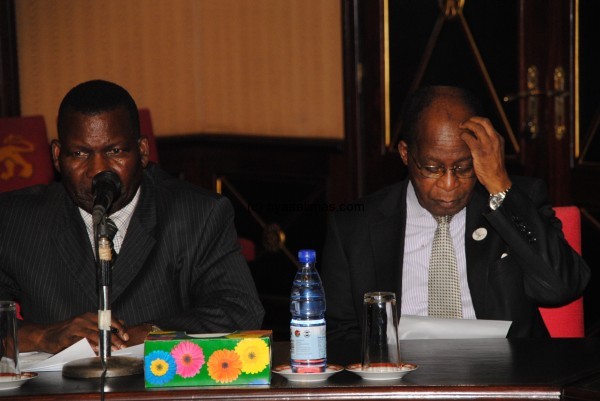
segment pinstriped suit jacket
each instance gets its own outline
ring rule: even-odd
[[[509,320],[513,322],[508,337],[548,337],[548,332],[538,310],[538,306],[555,306],[568,303],[581,295],[590,277],[590,269],[582,259],[565,241],[560,220],[556,218],[549,202],[546,186],[542,180],[512,176],[513,185],[501,208],[493,212],[488,207],[488,194],[482,185],[477,184],[466,209],[465,248],[467,263],[467,279],[477,319]],[[327,304],[327,324],[329,338],[360,339],[363,296],[367,291],[391,291],[396,293],[398,306],[400,310],[406,217],[406,193],[408,179],[363,198],[358,202],[364,204],[364,212],[351,213],[340,211],[332,214],[323,255],[322,276]],[[473,235],[474,231],[484,228],[486,233],[485,239]]]
[[[171,177],[152,164],[144,172],[140,200],[132,219],[112,273],[112,312],[129,326],[149,321],[164,329],[181,330],[197,333],[259,328],[264,314],[248,267],[240,252],[233,222],[233,209],[226,198]],[[64,320],[88,311],[92,312],[98,309],[94,255],[83,221],[77,208],[59,182],[46,186],[38,186],[0,195],[0,299],[14,299],[20,302],[24,320],[37,323],[50,323]]]

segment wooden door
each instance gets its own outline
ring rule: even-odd
[[[552,199],[556,205],[572,204],[570,175],[573,164],[574,125],[573,104],[575,93],[573,77],[574,67],[572,50],[573,28],[570,18],[573,14],[573,0],[522,0],[519,17],[520,44],[519,49],[519,92],[516,98],[519,103],[519,128],[522,133],[522,149],[521,160],[526,174],[544,178],[548,181]]]
[[[588,221],[596,220],[593,216],[600,200],[600,192],[597,181],[600,176],[600,137],[596,137],[600,126],[600,80],[597,75],[600,70],[600,47],[598,23],[600,16],[600,3],[593,0],[522,0],[519,26],[521,41],[519,61],[520,67],[520,126],[524,133],[523,138],[522,162],[526,173],[542,177],[548,180],[552,198],[556,205],[574,204],[584,208],[584,214]],[[531,133],[528,124],[534,120],[535,134]]]
[[[600,250],[598,246],[598,238],[600,238],[600,67],[600,3],[596,0],[573,0],[573,19],[572,44],[573,71],[570,77],[573,81],[572,94],[573,132],[570,157],[571,198],[573,203],[582,209],[582,246],[583,256],[592,269],[592,280],[585,291],[586,336],[600,336],[600,307],[596,306],[600,287],[600,279],[597,270],[600,265]]]

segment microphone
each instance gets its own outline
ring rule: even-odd
[[[120,179],[116,173],[109,171],[102,171],[94,176],[92,183],[92,192],[94,196],[94,203],[92,211],[93,224],[97,225],[109,209],[114,201],[120,196],[121,188],[121,183]]]
[[[105,378],[138,374],[142,373],[144,368],[143,360],[125,356],[111,356],[111,284],[111,241],[110,236],[104,236],[96,233],[96,280],[98,300],[98,318],[99,356],[74,360],[64,365],[62,371],[64,377],[83,379],[84,378],[100,378],[100,388],[104,392],[105,384]],[[95,231],[107,232],[107,221],[102,221],[112,204],[121,194],[121,182],[118,175],[109,171],[102,171],[94,176],[92,182],[92,191],[94,198],[92,213]]]

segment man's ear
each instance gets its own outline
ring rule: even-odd
[[[58,172],[61,172],[59,160],[61,149],[61,145],[59,141],[55,139],[51,141],[51,154],[53,162],[53,164],[55,168]]]
[[[408,146],[405,142],[401,140],[398,145],[398,150],[404,164],[407,165],[408,165]]]
[[[139,140],[138,139],[138,144],[140,153],[142,166],[145,168],[147,166],[149,159],[149,144],[146,136],[141,136]]]

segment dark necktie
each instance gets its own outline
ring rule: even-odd
[[[114,266],[116,262],[117,254],[115,250],[114,245],[112,242],[118,230],[118,229],[115,223],[110,218],[106,218],[107,235],[111,241],[112,251],[112,258],[111,265]]]
[[[456,258],[449,227],[452,216],[435,216],[438,226],[435,231],[429,268],[428,287],[428,315],[432,317],[449,318],[462,318],[462,308],[461,293]]]

